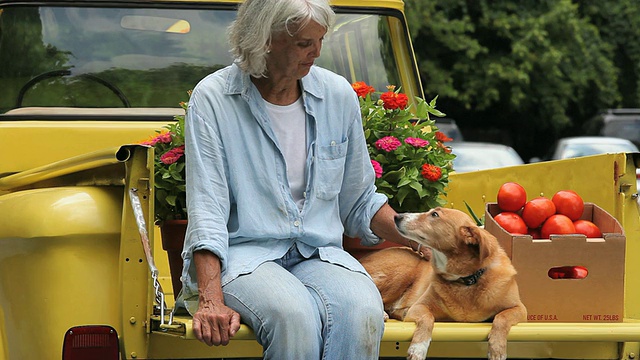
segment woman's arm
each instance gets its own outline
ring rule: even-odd
[[[194,252],[194,263],[196,268],[199,297],[199,307],[193,317],[193,330],[196,338],[210,346],[215,345],[227,345],[231,337],[233,337],[238,330],[240,325],[240,315],[236,312],[224,304],[224,299],[221,284],[221,270],[220,261],[218,257],[210,251],[203,250]]]

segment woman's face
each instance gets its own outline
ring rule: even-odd
[[[307,25],[292,36],[285,32],[278,34],[273,37],[270,52],[267,57],[268,78],[275,79],[283,77],[291,78],[296,81],[307,75],[316,58],[319,57],[323,39],[327,31],[324,27],[314,21],[310,21]]]

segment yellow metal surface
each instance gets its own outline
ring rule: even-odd
[[[36,183],[41,182],[91,169],[117,164],[122,161],[117,157],[121,147],[109,148],[76,156],[27,170],[11,175],[0,178],[0,190],[10,191],[14,189],[29,187]],[[118,169],[109,169],[113,178]]]
[[[639,323],[633,320],[619,323],[524,323],[513,327],[508,337],[510,358],[546,358],[550,357],[572,359],[619,359],[620,341],[628,342],[626,353],[632,353],[640,340]],[[179,334],[157,334],[163,336],[158,338],[157,347],[162,342],[162,351],[156,347],[156,343],[152,336],[150,355],[162,358],[185,354],[191,356],[230,357],[261,356],[262,349],[258,345],[250,328],[243,324],[231,343],[235,346],[242,344],[242,351],[235,351],[236,347],[226,348],[222,347],[214,348],[203,347],[195,338],[191,328],[191,317],[176,317],[176,321],[183,326]],[[479,358],[486,357],[488,335],[492,324],[486,323],[435,323],[433,341],[428,356],[456,358],[464,357]],[[381,346],[381,357],[405,357],[415,327],[414,323],[391,320],[386,324]]]
[[[120,329],[120,297],[117,256],[119,249],[119,234],[92,234],[36,237],[30,238],[3,238],[0,243],[0,303],[3,313],[1,339],[5,340],[7,359],[36,360],[58,358],[62,352],[62,340],[66,331],[71,327],[80,324],[108,324]]]
[[[136,218],[130,202],[130,188],[136,188],[143,211],[146,229],[152,252],[153,250],[153,225],[154,221],[153,208],[153,203],[150,199],[150,190],[153,185],[153,180],[149,173],[153,163],[152,149],[138,147],[133,151],[131,159],[127,163],[127,174],[124,194],[121,239],[121,243],[119,259],[121,276],[121,290],[122,296],[120,300],[122,312],[122,329],[120,333],[122,346],[121,352],[127,359],[132,358],[145,359],[149,350],[148,335],[150,328],[149,320],[153,310],[154,291],[150,273],[150,269],[143,248],[140,230],[137,225]]]
[[[122,186],[78,186],[77,180],[71,176],[58,183],[58,187],[29,189],[0,196],[0,302],[2,310],[0,318],[2,329],[0,351],[6,359],[46,359],[55,354],[61,354],[64,334],[70,327],[81,324],[109,324],[120,330],[120,299],[118,261],[122,204]],[[10,187],[17,184],[24,186],[47,178],[50,171],[74,168],[74,166],[42,169],[24,177],[19,176],[2,183]],[[114,164],[118,161],[104,161],[102,154],[83,160],[93,164],[102,163]],[[76,169],[87,169],[81,165]]]
[[[640,322],[633,320],[616,323],[522,323],[513,327],[508,336],[508,340],[514,342],[530,342],[534,341],[547,342],[640,342]],[[489,332],[491,328],[491,323],[465,323],[439,322],[434,325],[433,336],[433,342],[482,342],[487,341]],[[385,331],[381,342],[410,342],[415,328],[415,323],[390,320],[385,325]],[[187,340],[195,340],[195,336],[192,330],[192,319],[188,317],[177,317],[176,321],[184,325],[185,333],[181,337]],[[233,339],[237,340],[254,340],[255,336],[249,327],[244,324]]]
[[[34,168],[72,157],[122,145],[142,141],[153,135],[156,129],[160,129],[167,123],[142,121],[135,122],[117,121],[2,121],[0,125],[0,143],[6,149],[23,149],[18,153],[14,153],[9,156],[5,156],[0,164],[0,175],[4,173],[12,173]]]
[[[111,236],[118,236],[120,231],[121,199],[121,188],[103,189],[91,187],[63,187],[61,188],[35,189],[16,193],[11,193],[0,197],[0,239],[37,238],[51,238],[75,235],[107,234]]]

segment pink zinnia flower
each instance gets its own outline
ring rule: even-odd
[[[405,143],[406,143],[415,147],[422,148],[428,145],[429,143],[428,141],[420,138],[409,137],[405,139]]]
[[[377,161],[375,160],[371,160],[371,163],[373,166],[376,178],[381,178],[383,171],[381,164]]]
[[[154,146],[158,143],[169,143],[172,141],[172,137],[170,132],[163,132],[148,140],[141,142],[141,144],[146,145]]]
[[[395,137],[391,136],[386,136],[376,141],[375,144],[376,148],[379,149],[386,150],[384,151],[390,152],[395,150],[403,144]]]
[[[184,154],[184,145],[177,147],[170,150],[165,153],[160,157],[160,161],[165,164],[168,165],[172,164],[179,160]]]

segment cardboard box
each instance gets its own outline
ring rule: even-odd
[[[502,229],[492,218],[500,212],[496,203],[487,203],[485,211],[485,228],[496,237],[512,260],[514,266],[518,272],[517,279],[521,298],[528,311],[528,322],[619,322],[623,321],[624,305],[625,235],[620,223],[603,209],[592,203],[585,203],[585,208],[582,218],[593,222],[602,230],[603,238],[587,238],[583,235],[551,235],[551,239],[534,239],[528,235],[514,236]],[[551,279],[548,270],[564,266],[581,266],[587,268],[588,274],[584,279]]]

